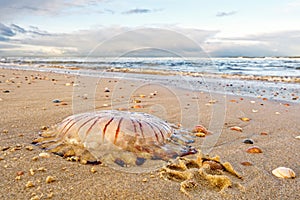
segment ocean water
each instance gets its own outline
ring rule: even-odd
[[[289,77],[300,77],[300,58],[176,58],[167,57],[163,58],[148,58],[132,57],[126,58],[122,57],[118,58],[72,57],[11,57],[9,58],[0,58],[0,65],[5,65],[20,66],[38,68],[45,67],[49,68],[54,67],[62,67],[66,68],[73,67],[77,67],[83,69],[103,70],[114,69],[127,69],[139,71],[147,70],[148,71],[160,71],[181,72],[206,73],[240,75],[270,76]]]
[[[0,68],[13,69],[17,69],[52,72],[67,74],[80,75],[86,77],[107,77],[131,79],[136,79],[151,84],[151,83],[160,84],[164,86],[173,86],[195,91],[202,91],[233,95],[239,95],[253,97],[265,98],[296,103],[300,103],[300,58],[214,58],[210,59],[198,58],[190,58],[186,59],[180,58],[96,58],[91,57],[89,58],[78,57],[74,58],[60,57],[56,58],[34,57],[18,57],[0,58]],[[278,81],[261,81],[262,77],[271,77],[269,76],[279,77]],[[135,73],[119,73],[121,72],[137,72]],[[251,78],[244,78],[246,76]]]

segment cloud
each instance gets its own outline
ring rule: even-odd
[[[104,1],[105,0],[75,0],[71,1],[67,0],[55,0],[47,1],[25,0],[22,1],[18,0],[1,0],[0,15],[0,19],[4,20],[8,20],[13,19],[16,17],[21,16],[28,13],[36,15],[49,15],[51,16],[56,15],[62,13],[65,8],[69,8],[68,9],[76,7],[86,7],[97,4]]]
[[[11,51],[6,47],[6,51],[3,55],[10,55],[13,53],[20,55],[53,55],[76,56],[119,56],[124,54],[137,55],[145,55],[145,53],[154,55],[161,54],[162,51],[170,54],[184,56],[201,56],[202,51],[199,44],[204,42],[206,38],[215,34],[215,31],[209,31],[176,27],[166,29],[156,28],[143,28],[137,29],[126,27],[115,26],[98,28],[97,29],[76,31],[76,32],[65,34],[44,34],[42,30],[30,28],[27,29],[14,24],[15,25],[5,26],[16,33],[15,35],[8,38],[9,40],[5,41],[7,45],[20,45],[20,47]],[[194,37],[197,41],[192,40],[189,37]],[[189,33],[188,38],[185,34]],[[0,45],[0,50],[3,50]]]
[[[15,35],[15,34],[10,27],[7,26],[1,23],[0,24],[0,36],[4,38],[6,37],[10,37]]]
[[[238,12],[235,11],[232,11],[228,12],[219,12],[215,15],[218,17],[224,17],[234,15]]]
[[[300,30],[295,30],[293,31],[283,31],[268,33],[264,33],[252,35],[248,35],[241,37],[231,37],[221,38],[216,37],[210,41],[208,45],[210,49],[210,51],[213,56],[253,56],[253,57],[257,56],[261,57],[266,56],[300,56]]]
[[[195,29],[196,28],[186,28],[175,26],[165,26],[165,28],[132,28],[121,26],[100,27],[87,30],[83,30],[62,34],[63,33],[50,34],[36,27],[31,27],[25,28],[15,24],[8,25],[0,24],[0,50],[2,56],[44,56],[95,56],[99,57],[104,56],[156,56],[167,55],[189,57],[189,56],[198,57],[207,56],[207,54],[211,56],[293,56],[300,56],[300,30],[257,34],[240,37],[218,37],[219,31]]]
[[[138,8],[134,8],[136,9],[131,9],[121,13],[124,14],[144,14],[154,12],[160,11],[163,9],[156,9],[150,10],[152,9]]]

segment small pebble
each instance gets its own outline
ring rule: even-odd
[[[17,174],[17,176],[21,176],[24,175],[24,171],[19,171],[15,174]]]
[[[135,105],[131,108],[137,109],[144,108],[140,105]]]
[[[61,100],[57,99],[52,100],[53,103],[61,103]]]
[[[10,91],[8,90],[4,90],[3,93],[10,93]]]
[[[41,167],[36,170],[40,171],[44,172],[48,170],[45,168],[45,167]]]
[[[143,182],[147,182],[148,180],[149,179],[145,178],[141,181]]]
[[[96,173],[97,171],[93,166],[90,171],[93,173]]]
[[[6,130],[5,128],[2,132],[2,133],[7,134],[8,132],[7,128]]]
[[[268,135],[268,133],[266,132],[261,132],[261,135]]]
[[[33,149],[33,147],[31,146],[26,146],[25,149],[29,151],[32,151]]]
[[[248,153],[262,153],[262,151],[259,147],[255,146],[249,148],[245,151]]]
[[[245,139],[243,142],[243,143],[248,144],[253,144],[255,142],[251,139]]]
[[[34,169],[31,168],[29,171],[32,176],[35,174]]]
[[[32,161],[37,161],[38,160],[38,156],[36,156],[32,158]]]

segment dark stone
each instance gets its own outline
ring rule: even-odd
[[[250,139],[245,139],[243,142],[243,143],[248,144],[254,144],[254,141]]]
[[[116,158],[114,162],[120,166],[123,167],[125,167],[126,163],[122,160],[118,158],[117,159]]]
[[[143,163],[147,160],[146,159],[141,157],[137,157],[136,162],[135,161],[136,165],[141,166],[139,165],[145,164]]]
[[[62,102],[58,99],[55,99],[51,101],[54,103],[58,103]]]

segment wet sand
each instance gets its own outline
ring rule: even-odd
[[[58,74],[16,70],[8,70],[0,69],[0,139],[0,166],[1,170],[0,195],[1,199],[65,199],[185,199],[189,198],[180,191],[180,182],[160,178],[158,171],[134,174],[117,171],[101,165],[85,165],[75,162],[69,162],[58,156],[53,155],[49,158],[42,158],[37,156],[43,151],[38,147],[31,145],[32,140],[37,137],[39,132],[43,126],[50,126],[61,121],[65,117],[78,112],[108,109],[115,109],[146,112],[156,115],[175,124],[180,124],[184,127],[190,129],[199,123],[211,130],[217,131],[218,126],[222,127],[222,132],[217,142],[211,150],[206,152],[211,156],[219,155],[222,161],[229,161],[242,176],[242,180],[230,176],[233,181],[242,185],[244,189],[233,187],[220,192],[218,188],[212,187],[204,180],[197,186],[188,190],[191,199],[300,199],[299,186],[300,165],[299,164],[300,140],[294,137],[300,135],[300,128],[299,117],[300,105],[296,103],[274,102],[267,99],[255,98],[189,91],[141,81],[134,81],[122,79],[95,79]],[[289,167],[295,171],[297,177],[293,179],[280,179],[272,175],[271,171],[280,166]],[[255,145],[262,149],[262,154],[250,154],[246,152],[247,148]],[[193,146],[200,148],[203,143],[210,136],[206,138],[197,138]],[[230,130],[231,126],[238,126],[242,128],[242,132]],[[45,181],[48,176],[54,176],[56,181],[49,183]],[[246,144],[242,141],[247,138],[252,139],[254,144]],[[27,181],[32,181],[35,187],[26,187]],[[252,119],[247,122],[241,121],[242,116]],[[240,163],[248,161],[252,166],[245,166]],[[53,99],[59,99],[61,103],[53,103]],[[106,86],[111,92],[104,92]],[[97,172],[91,172],[92,166]],[[19,174],[20,180],[16,178]],[[33,176],[30,171],[34,171]]]

